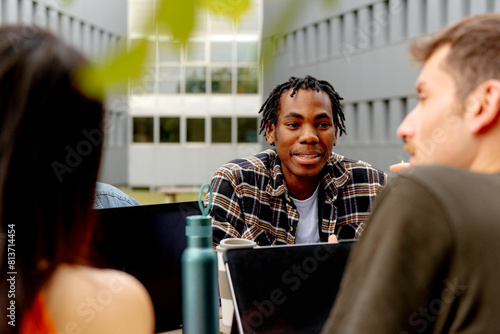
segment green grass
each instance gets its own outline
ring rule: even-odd
[[[166,198],[165,194],[158,192],[150,192],[149,190],[143,189],[120,188],[123,192],[137,200],[140,204],[144,205],[165,203],[167,198]],[[180,202],[198,200],[198,193],[180,193],[176,195],[175,201]]]

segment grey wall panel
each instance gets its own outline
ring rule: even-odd
[[[426,21],[426,33],[434,33],[441,29],[446,23],[446,3],[442,0],[427,0],[426,12],[425,14],[427,18]]]
[[[389,40],[389,35],[391,20],[391,15],[392,15],[389,11],[388,2],[382,2],[380,3],[375,3],[372,7],[372,12],[371,19],[368,23],[364,23],[364,31],[367,32],[369,31],[373,36],[374,41],[373,45],[378,46],[385,45]]]
[[[481,14],[492,10],[493,8],[492,4],[493,4],[491,0],[474,0],[469,3],[469,11],[470,15]]]
[[[500,0],[358,0],[338,0],[327,6],[327,1],[311,0],[302,9],[297,18],[279,33],[284,34],[293,34],[312,24],[317,25],[317,32],[318,59],[305,58],[302,63],[288,62],[289,57],[297,56],[288,52],[297,48],[287,48],[284,53],[275,55],[271,62],[277,65],[265,68],[263,82],[265,96],[276,84],[285,80],[289,75],[302,76],[308,74],[330,81],[345,100],[343,101],[348,135],[340,138],[336,149],[346,155],[366,160],[387,171],[390,164],[407,159],[396,131],[401,122],[417,103],[414,85],[420,69],[410,62],[408,50],[413,39],[438,31],[445,25],[456,21],[466,15],[500,10]],[[266,27],[270,26],[269,22],[281,12],[280,7],[286,4],[298,5],[297,1],[268,0],[264,2],[264,25],[263,38],[267,37]],[[323,57],[324,50],[328,46],[327,56]],[[327,43],[321,43],[327,35]],[[315,38],[307,34],[305,44],[308,38]]]
[[[305,53],[306,44],[305,43],[305,32],[303,28],[296,30],[294,37],[294,47],[293,52],[294,66],[303,64],[306,62]]]
[[[82,26],[81,22],[74,19],[70,19],[71,31],[72,35],[71,37],[72,45],[76,48],[81,49],[83,45],[82,40]]]
[[[468,1],[466,0],[447,0],[447,12],[448,16],[447,23],[455,22],[468,13]]]
[[[102,157],[100,170],[98,179],[99,181],[108,183],[119,186],[123,185],[127,185],[127,170],[128,172],[127,163],[127,152],[124,148],[119,148],[107,147]]]
[[[139,187],[139,186],[155,188],[155,185],[165,185],[178,186],[202,184],[210,181],[214,173],[219,167],[233,159],[240,157],[246,157],[251,156],[259,152],[262,148],[260,144],[253,145],[247,144],[234,147],[223,145],[214,145],[210,146],[204,145],[168,146],[146,147],[134,146],[130,148],[129,157],[129,161],[130,165],[128,179],[131,186]],[[154,166],[167,166],[165,170],[160,170]],[[175,162],[182,161],[187,162],[183,165]],[[204,163],[200,167],[200,161]]]
[[[20,13],[20,22],[26,24],[30,22],[33,16],[33,4],[32,0],[21,0],[19,9]]]
[[[401,99],[394,98],[389,101],[389,115],[388,126],[389,124],[388,133],[389,134],[388,139],[390,143],[396,143],[401,142],[397,135],[397,130],[399,126],[403,120],[406,114],[406,102]]]
[[[389,25],[389,41],[395,43],[404,40],[407,36],[408,32],[407,31],[408,13],[407,4],[407,0],[390,0],[388,9],[389,17],[388,15]]]
[[[314,62],[318,60],[318,28],[317,24],[313,24],[306,27],[304,36],[305,38],[305,58],[306,62]]]
[[[357,15],[357,11],[352,11],[343,15],[342,23],[341,28],[341,53],[343,53],[347,50],[353,50],[357,49],[358,44],[357,43],[356,37]]]
[[[77,17],[83,21],[88,22],[94,25],[105,29],[114,33],[115,34],[124,36],[126,34],[128,21],[127,19],[128,13],[128,7],[127,0],[73,0],[68,6],[59,6],[60,9],[73,16]]]
[[[329,22],[329,48],[331,56],[337,56],[341,54],[342,34],[342,19],[338,16],[326,21]]]
[[[291,32],[286,35],[286,48],[287,62],[290,67],[293,67],[295,62],[294,56],[295,46],[295,34]]]
[[[361,49],[366,49],[372,46],[374,42],[373,40],[372,27],[371,23],[373,22],[372,17],[372,6],[368,7],[363,7],[357,11],[357,18],[356,27],[354,32],[355,36],[355,44],[356,48]]]
[[[357,124],[356,126],[358,135],[356,139],[358,143],[363,144],[368,144],[372,142],[372,122],[373,114],[372,104],[367,102],[359,102],[357,109]]]
[[[71,44],[72,28],[71,21],[70,17],[64,15],[61,17],[60,26],[60,35],[66,43],[67,43]]]
[[[382,144],[387,142],[387,138],[389,131],[388,132],[387,119],[387,103],[382,100],[375,100],[372,105],[373,111],[373,118],[372,131],[373,129],[372,143],[377,144]]]
[[[345,116],[345,126],[347,135],[343,136],[339,138],[339,142],[348,144],[352,144],[356,143],[357,133],[356,123],[357,121],[356,117],[357,115],[356,107],[352,104],[345,104],[343,109]]]
[[[318,33],[316,38],[317,50],[317,54],[318,60],[323,60],[327,58],[329,54],[329,21],[325,20],[318,23]]]
[[[408,8],[407,6],[408,14],[408,38],[414,38],[421,35],[425,33],[426,23],[425,10],[427,1],[423,0],[408,0]]]
[[[336,153],[355,159],[363,160],[371,164],[375,167],[385,171],[390,175],[393,175],[389,170],[390,165],[401,162],[402,160],[407,161],[408,159],[407,155],[402,148],[402,144],[393,144],[377,145],[373,144],[367,145],[347,145],[339,144],[333,149]]]
[[[46,10],[47,24],[47,28],[55,34],[59,35],[61,34],[60,27],[60,20],[59,22],[60,17],[58,12],[52,8],[47,8]]]

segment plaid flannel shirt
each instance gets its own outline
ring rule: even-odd
[[[261,245],[294,244],[299,220],[299,214],[289,194],[281,169],[281,164],[275,149],[269,149],[249,158],[233,160],[219,168],[212,179],[213,201],[210,211],[212,222],[214,248],[222,239],[234,237],[250,239]],[[374,198],[387,182],[385,173],[364,162],[350,159],[333,152],[321,173],[321,183],[318,200],[318,221],[321,241],[326,242],[330,234],[337,234],[341,228],[349,224],[353,229],[353,236],[359,237],[363,231]]]

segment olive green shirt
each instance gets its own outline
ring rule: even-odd
[[[379,196],[364,234],[351,255],[334,308],[323,329],[323,333],[361,334],[392,333],[500,333],[500,174],[487,175],[441,166],[414,168],[393,178]]]

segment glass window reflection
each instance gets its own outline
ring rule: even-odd
[[[211,128],[212,136],[211,141],[214,143],[231,143],[231,118],[225,117],[213,117],[212,120],[212,124]]]
[[[257,129],[258,122],[257,118],[251,117],[247,118],[245,117],[241,117],[237,119],[238,133],[237,132],[238,143],[256,143],[258,134]]]
[[[225,67],[223,68],[213,68],[211,73],[212,77],[212,93],[230,94],[232,91],[232,72],[230,67]]]
[[[160,142],[167,143],[180,143],[180,117],[171,117],[169,118],[160,118]]]
[[[185,88],[186,93],[206,93],[206,67],[187,67],[186,70],[186,90]]]
[[[258,60],[258,44],[255,40],[250,42],[238,42],[237,45],[237,56],[238,62],[252,62],[256,63]]]
[[[151,117],[133,117],[133,142],[138,143],[152,143],[154,140],[154,119]]]
[[[232,60],[232,43],[230,42],[212,42],[211,45],[211,52],[210,50],[211,57],[211,61],[214,62],[231,62]]]
[[[186,141],[189,142],[204,142],[205,140],[205,119],[203,118],[189,118],[186,120],[187,124],[186,132],[187,136]]]
[[[180,93],[180,67],[171,67],[163,66],[159,68],[159,93],[164,94],[175,94]]]
[[[237,90],[238,94],[258,94],[258,72],[257,68],[251,67],[253,68],[238,68],[237,75]]]

